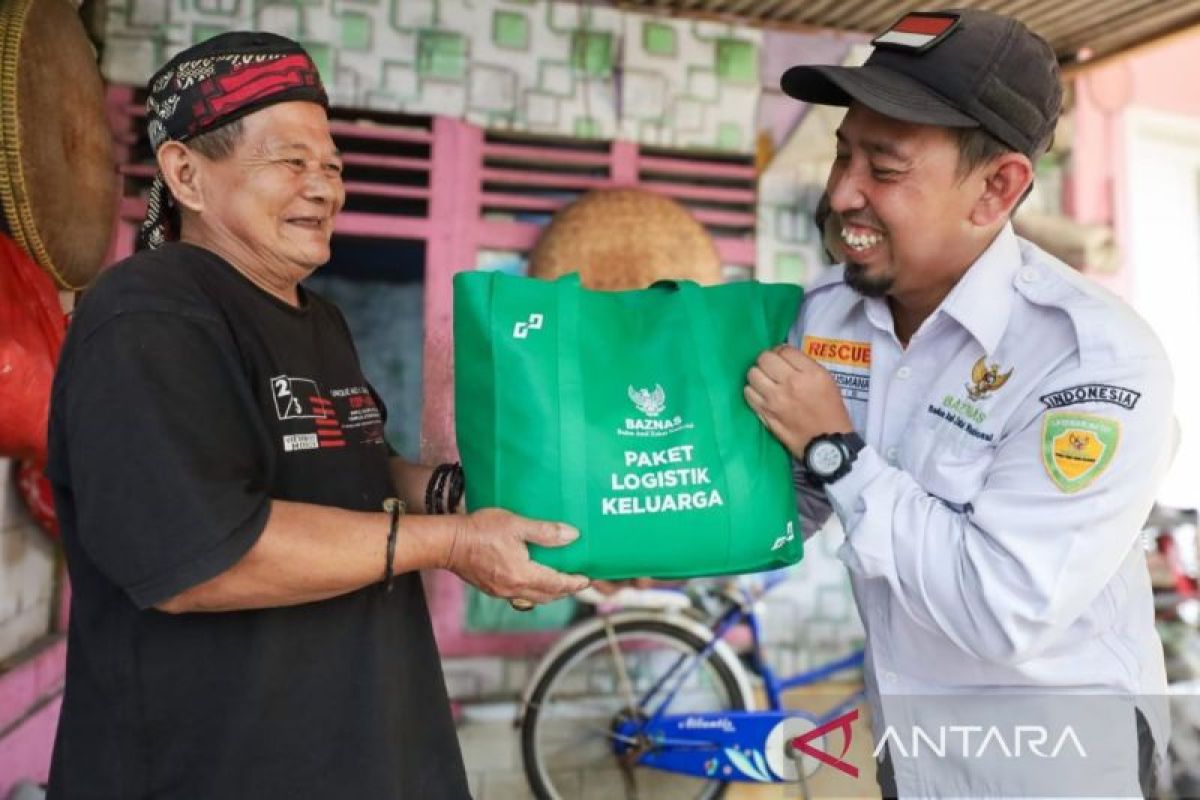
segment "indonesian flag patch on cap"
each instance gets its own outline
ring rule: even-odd
[[[871,41],[873,45],[894,49],[918,52],[926,50],[940,42],[954,30],[959,22],[958,14],[947,12],[912,12],[903,17],[885,32]]]

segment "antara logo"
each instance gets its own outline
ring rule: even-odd
[[[859,718],[859,709],[854,709],[790,740],[791,747],[802,754],[807,755],[854,778],[859,777],[859,771],[856,766],[844,760],[852,741],[852,724]],[[843,745],[837,757],[816,747],[812,742],[835,730],[842,730]]]
[[[933,756],[940,758],[953,757],[982,758],[986,755],[1001,755],[1006,758],[1020,758],[1026,753],[1039,758],[1057,758],[1062,750],[1072,747],[1080,758],[1087,758],[1087,753],[1072,726],[1068,725],[1054,738],[1050,730],[1041,725],[1016,725],[1009,731],[998,726],[966,725],[937,726],[932,732],[918,726],[912,727],[910,739],[906,741],[896,729],[889,725],[874,750],[874,755],[878,760],[885,747],[898,758],[918,758],[923,747]],[[972,739],[972,734],[978,734],[978,738]]]

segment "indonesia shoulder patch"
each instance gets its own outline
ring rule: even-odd
[[[1109,418],[1088,414],[1061,412],[1050,412],[1044,416],[1042,443],[1043,464],[1051,480],[1063,493],[1075,493],[1087,487],[1107,469],[1115,454],[1120,438],[1120,422]]]

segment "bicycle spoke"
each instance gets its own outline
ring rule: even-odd
[[[697,658],[704,644],[668,624],[640,623],[625,625],[611,623],[607,632],[598,626],[593,635],[548,668],[540,690],[534,690],[527,713],[522,749],[537,796],[560,800],[580,800],[584,798],[645,798],[649,800],[711,800],[723,787],[722,781],[659,769],[641,763],[645,754],[651,749],[688,749],[699,744],[688,738],[654,736],[653,745],[644,724],[648,710],[643,695],[670,696],[670,713],[699,713],[745,707],[746,699],[739,693],[728,666],[708,656],[692,664],[686,676],[663,681],[681,663]]]
[[[551,755],[561,753],[568,747],[580,744],[597,738],[613,742],[622,742],[626,744],[633,744],[637,742],[635,738],[617,733],[608,728],[598,727],[590,727],[570,738],[566,739],[558,749],[550,752]],[[579,726],[572,726],[573,731],[579,731]]]
[[[615,664],[621,688],[625,695],[627,703],[626,707],[632,710],[637,708],[637,703],[622,654],[617,642],[615,633],[610,622],[606,618],[605,623],[605,633],[611,655]]]
[[[594,709],[596,713],[585,715],[588,716],[612,716],[618,712],[619,708],[612,704],[610,699],[607,703],[602,700],[585,701],[554,698],[553,703],[553,718],[560,719],[569,716],[568,712],[576,708],[587,709]],[[542,709],[544,703],[534,704],[530,703],[530,708]]]

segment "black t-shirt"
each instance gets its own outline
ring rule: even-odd
[[[345,322],[335,307],[303,289],[296,309],[254,286],[221,258],[193,245],[173,244],[134,256],[107,272],[86,296],[71,323],[52,394],[49,466],[73,590],[64,699],[52,763],[51,798],[461,798],[469,796],[419,574],[398,575],[391,594],[376,585],[323,602],[265,610],[170,615],[153,606],[228,569],[251,548],[265,525],[272,498],[362,510],[379,510],[391,487],[381,405],[363,377]],[[380,574],[387,531],[381,529]]]

